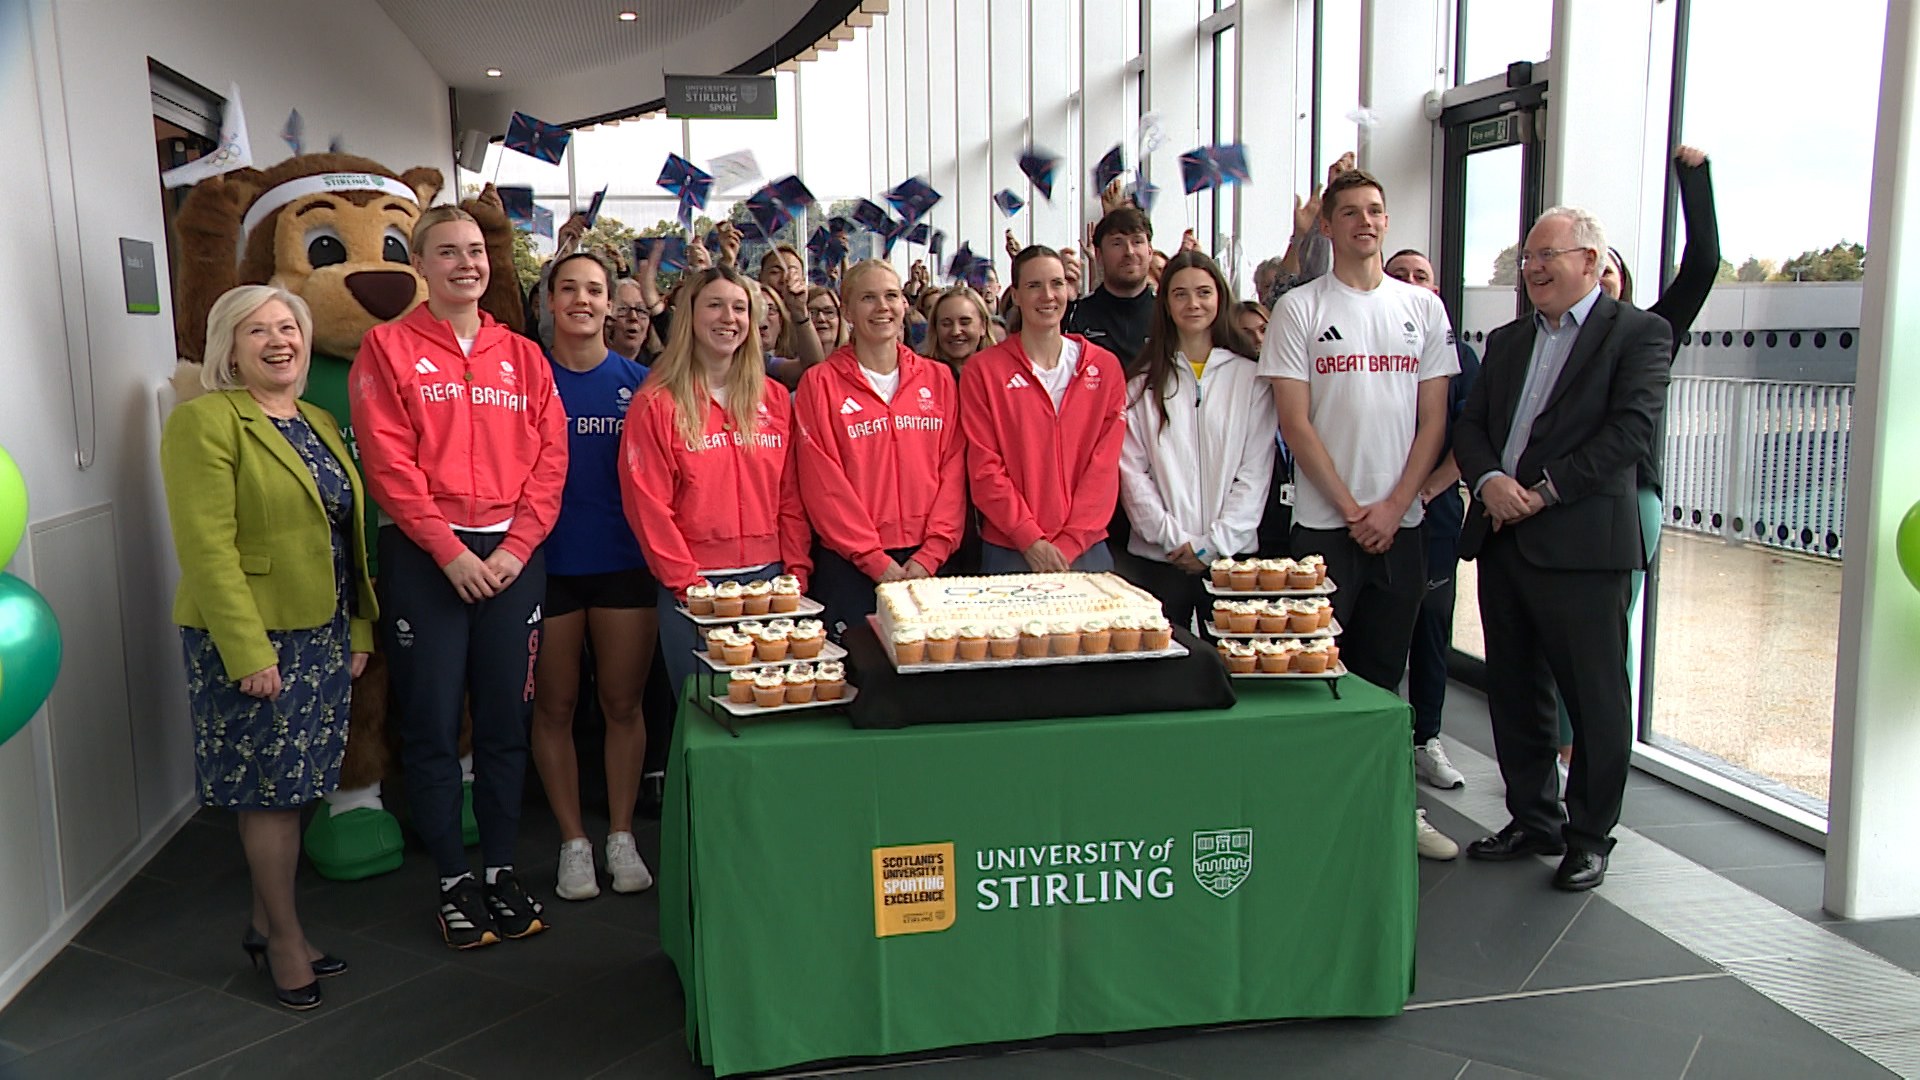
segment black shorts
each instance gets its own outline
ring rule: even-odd
[[[640,568],[597,574],[575,575],[548,574],[543,616],[554,617],[590,608],[613,609],[656,608],[658,601],[658,583],[648,568]]]

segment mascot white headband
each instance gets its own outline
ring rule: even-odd
[[[314,194],[348,191],[376,191],[401,199],[418,206],[418,198],[415,192],[399,180],[374,174],[341,172],[313,175],[289,180],[270,189],[257,199],[244,217],[240,240],[243,246],[254,228],[269,215],[290,203]]]

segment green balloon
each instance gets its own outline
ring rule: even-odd
[[[1896,539],[1896,550],[1898,561],[1908,580],[1916,589],[1920,589],[1920,503],[1916,503],[1905,515],[1898,529]]]
[[[0,447],[0,567],[4,567],[12,558],[24,534],[27,521],[27,493],[24,479],[17,466],[4,449]]]
[[[7,674],[0,686],[0,744],[8,740],[31,720],[52,689],[60,667],[62,643],[54,612],[41,595],[24,581],[10,574],[0,574],[0,666]]]

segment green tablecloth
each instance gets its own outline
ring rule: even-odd
[[[1409,708],[1397,698],[1350,677],[1338,702],[1319,684],[1240,684],[1240,704],[1229,710],[853,731],[839,714],[807,713],[743,722],[739,739],[684,702],[674,738],[662,832],[661,933],[685,987],[689,1043],[697,1059],[723,1075],[823,1060],[1047,1036],[1290,1017],[1395,1015],[1412,990],[1417,898]],[[877,937],[876,907],[884,917],[907,911],[922,931]],[[877,903],[883,873],[913,902],[900,909]],[[876,853],[875,848],[952,843],[951,863],[921,851]]]

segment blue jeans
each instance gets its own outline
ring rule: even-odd
[[[982,542],[981,574],[1028,573],[1032,571],[1023,553],[987,542]],[[1114,560],[1105,541],[1095,544],[1069,565],[1071,570],[1089,572],[1108,572],[1114,570]]]

